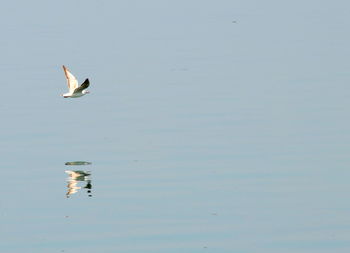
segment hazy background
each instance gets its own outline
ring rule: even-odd
[[[217,253],[350,252],[350,205],[349,201],[350,127],[349,14],[350,4],[346,1],[196,1],[192,0],[162,1],[34,1],[4,1],[0,8],[0,71],[1,75],[0,126],[0,167],[2,178],[0,185],[0,252],[19,252],[152,253],[212,252]],[[68,90],[61,64],[66,65],[79,80],[90,79],[90,94],[78,99],[64,99],[60,95]],[[84,188],[66,199],[68,169],[91,170],[92,197],[88,197]],[[78,160],[93,162],[87,166],[64,166],[65,162]]]

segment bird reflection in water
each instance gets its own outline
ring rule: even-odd
[[[91,173],[89,171],[75,170],[76,171],[70,170],[66,170],[65,172],[69,175],[67,179],[67,186],[68,190],[67,191],[66,196],[68,199],[71,195],[76,193],[80,189],[86,189],[86,191],[89,197],[93,197],[91,192],[92,186],[90,177]],[[85,186],[81,187],[82,186],[78,186],[80,182],[86,182]]]

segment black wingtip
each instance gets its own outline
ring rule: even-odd
[[[84,79],[86,80],[80,85],[83,86],[85,88],[89,87],[90,83],[88,78]]]

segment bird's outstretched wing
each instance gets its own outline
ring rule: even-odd
[[[90,85],[89,80],[90,79],[86,79],[74,92],[80,92],[84,90],[89,87],[89,83]]]
[[[78,82],[77,80],[71,72],[63,65],[63,69],[65,73],[65,75],[67,79],[67,84],[70,92],[73,92],[78,86]]]

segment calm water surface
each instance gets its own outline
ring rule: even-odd
[[[35,0],[4,3],[0,11],[1,30],[0,47],[1,98],[0,165],[2,178],[0,186],[0,251],[6,253],[33,252],[39,253],[58,252],[112,253],[161,252],[269,253],[290,252],[350,252],[350,205],[348,200],[350,171],[349,68],[350,48],[348,2],[293,1],[289,3],[273,1],[121,1],[67,1],[51,2]],[[78,99],[64,99],[59,96],[67,90],[61,64],[66,64],[81,82],[87,77],[91,80],[90,94]],[[72,161],[92,162],[84,165],[64,165]]]

